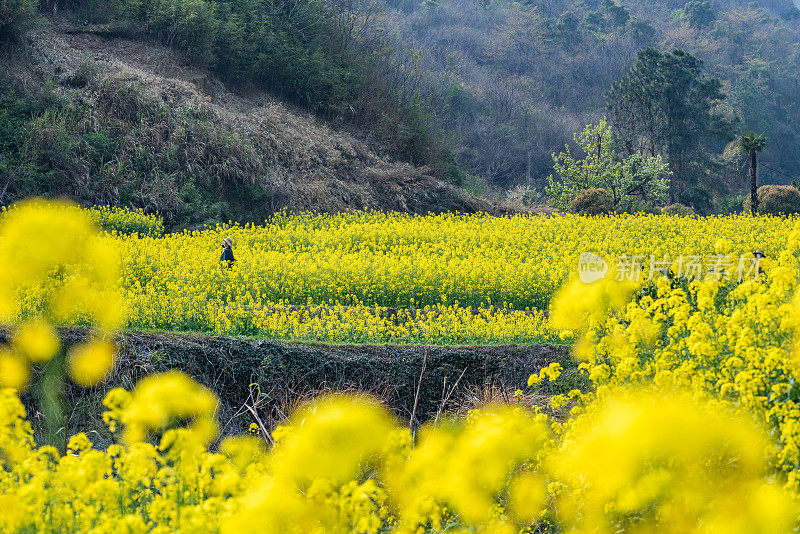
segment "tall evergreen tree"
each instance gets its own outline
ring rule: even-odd
[[[720,80],[706,77],[702,72],[702,62],[682,49],[664,53],[649,47],[640,51],[633,66],[606,94],[606,103],[610,121],[618,133],[619,140],[626,151],[651,156],[661,154],[666,158],[673,173],[669,199],[685,201],[695,187],[705,187],[716,162],[710,151],[713,144],[731,140],[733,132],[731,121],[716,111],[716,105],[725,98]]]

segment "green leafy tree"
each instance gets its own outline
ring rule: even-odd
[[[580,21],[576,15],[570,11],[571,12],[562,13],[557,20],[555,26],[557,38],[568,48],[571,48],[576,45],[579,44],[582,38],[580,30]]]
[[[651,44],[656,40],[656,30],[649,21],[637,18],[633,18],[627,23],[627,28],[635,44],[639,47],[649,46]]]
[[[630,14],[626,8],[623,5],[619,4],[614,0],[603,0],[602,4],[603,10],[609,17],[613,25],[618,26],[624,26],[630,19]]]
[[[732,139],[733,127],[731,120],[717,111],[716,107],[725,98],[720,80],[706,77],[702,71],[702,62],[690,54],[681,50],[663,53],[653,48],[646,48],[638,53],[637,60],[627,73],[606,93],[606,104],[610,119],[626,152],[652,156],[660,154],[666,158],[674,175],[671,183],[670,198],[673,202],[684,198],[684,193],[698,187],[715,187],[712,176],[718,163],[712,152],[717,150],[719,144]]]
[[[751,202],[751,214],[756,215],[759,201],[757,193],[758,189],[757,182],[757,176],[758,154],[766,148],[768,141],[764,135],[751,132],[746,132],[741,136],[739,144],[740,150],[749,156],[750,162],[749,172],[750,176]]]
[[[579,134],[574,134],[574,139],[585,156],[576,160],[567,144],[564,151],[557,155],[553,154],[554,168],[560,180],[554,179],[552,175],[548,177],[549,186],[545,189],[556,207],[566,209],[572,200],[583,191],[589,189],[603,189],[610,194],[615,208],[629,210],[641,205],[655,205],[664,201],[669,187],[670,170],[660,155],[646,157],[640,154],[632,154],[625,158],[620,157],[614,149],[614,131],[604,118],[595,125],[589,125]]]
[[[697,28],[704,28],[708,26],[716,20],[716,14],[711,4],[707,1],[689,1],[684,6],[682,10],[682,18],[691,26]]]
[[[751,72],[736,83],[732,88],[729,94],[728,101],[737,114],[741,124],[749,131],[766,131],[775,129],[780,123],[780,118],[777,112],[775,104],[771,99],[775,97],[766,86],[770,84],[758,79],[758,75]]]

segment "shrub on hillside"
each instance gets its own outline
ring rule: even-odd
[[[760,213],[777,215],[778,214],[785,214],[800,213],[800,190],[793,186],[787,185],[773,185],[764,190],[763,198],[758,209]]]
[[[218,21],[215,17],[213,7],[204,0],[157,0],[143,4],[148,12],[145,21],[149,31],[157,36],[163,41],[184,51],[191,61],[200,64],[208,64],[213,60],[214,42],[218,27]]]
[[[661,213],[666,215],[681,216],[691,216],[697,214],[695,210],[691,207],[679,203],[675,203],[661,208]]]
[[[170,109],[135,85],[111,77],[103,78],[88,73],[82,82],[86,85],[82,94],[91,97],[91,106],[81,97],[56,98],[47,89],[40,94],[20,94],[0,76],[0,185],[0,205],[27,197],[68,197],[83,205],[102,204],[136,207],[161,213],[170,227],[198,226],[229,219],[255,219],[263,213],[263,204],[271,193],[263,177],[263,162],[251,145],[237,136],[221,134],[199,111],[188,112]]]
[[[745,202],[746,195],[735,195],[735,196],[715,198],[715,212],[722,215],[735,214],[743,213],[743,206]]]
[[[614,206],[613,197],[605,189],[595,188],[586,189],[577,194],[569,204],[569,209],[571,212],[583,215],[598,215],[610,213],[614,211]]]
[[[365,52],[354,35],[352,25],[360,16],[332,3],[303,0],[274,4],[250,0],[118,0],[117,16],[140,24],[164,43],[185,53],[193,63],[208,67],[227,83],[261,87],[305,108],[330,118],[345,119],[360,127],[367,127],[395,156],[416,165],[427,166],[439,178],[458,184],[461,177],[437,119],[426,109],[426,104],[408,94],[391,79],[401,70],[405,55],[391,56],[393,46],[372,46]]]
[[[509,190],[505,194],[502,200],[505,205],[516,207],[520,209],[525,209],[537,206],[547,205],[547,199],[543,197],[540,191],[535,188],[525,185],[520,184]]]
[[[569,144],[558,154],[553,154],[554,168],[556,176],[551,175],[547,178],[548,184],[544,191],[553,199],[553,206],[562,209],[568,207],[571,201],[582,191],[589,189],[602,189],[613,194],[612,200],[614,208],[620,211],[635,211],[636,207],[650,206],[661,203],[666,200],[671,172],[667,163],[659,156],[645,158],[638,154],[625,156],[615,150],[615,139],[617,134],[604,118],[596,124],[589,124],[580,132],[572,136],[579,149],[580,157],[573,156]]]
[[[790,185],[781,185],[767,184],[758,188],[757,194],[759,203],[757,211],[759,214],[772,215],[800,213],[800,189]],[[752,208],[749,195],[744,201],[743,206],[745,213],[750,213]]]
[[[37,0],[0,0],[0,45],[15,41],[36,23],[37,17],[36,10]]]

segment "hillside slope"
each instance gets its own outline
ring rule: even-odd
[[[526,184],[542,189],[547,185],[546,177],[553,172],[551,153],[558,153],[588,123],[598,121],[606,112],[606,91],[629,70],[640,50],[651,45],[664,52],[682,48],[703,61],[703,72],[721,81],[726,98],[721,110],[736,122],[739,130],[763,133],[771,140],[762,157],[769,166],[761,168],[764,183],[788,183],[800,176],[800,163],[795,153],[800,139],[800,25],[800,10],[793,8],[791,0],[700,0],[533,0],[522,2],[507,0],[386,0],[393,7],[390,26],[396,27],[403,40],[416,42],[422,51],[422,64],[431,74],[432,106],[454,138],[460,166],[496,185],[511,186]],[[735,195],[747,189],[747,163],[734,148],[723,154],[724,144],[713,148],[721,156],[718,164],[707,168],[709,186],[704,186],[704,194]],[[697,209],[708,209],[697,195],[693,203]]]
[[[367,208],[421,213],[450,210],[469,212],[491,210],[490,204],[430,176],[424,169],[391,160],[349,133],[340,131],[259,91],[240,96],[175,52],[121,26],[68,27],[56,25],[28,34],[24,48],[9,56],[1,73],[15,95],[37,95],[38,102],[48,101],[20,127],[19,160],[32,170],[0,169],[0,203],[5,204],[31,192],[68,196],[84,204],[103,203],[128,205],[161,212],[172,227],[229,219],[260,221],[278,209],[332,211]]]

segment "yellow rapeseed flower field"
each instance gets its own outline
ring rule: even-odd
[[[639,216],[596,217],[522,215],[510,217],[449,214],[417,216],[371,212],[334,215],[279,215],[263,226],[226,225],[203,231],[188,231],[155,238],[120,235],[110,238],[121,259],[122,283],[130,327],[206,331],[220,333],[338,342],[465,343],[520,343],[558,340],[547,327],[543,315],[555,290],[563,284],[583,252],[592,251],[611,260],[622,255],[637,257],[647,265],[650,259],[693,255],[710,258],[723,242],[730,253],[747,254],[757,248],[773,256],[784,248],[794,218],[736,216],[700,218],[643,215]],[[220,269],[220,242],[227,236],[233,238],[236,261],[232,269]]]
[[[20,257],[0,257],[0,321],[11,324],[11,344],[0,349],[0,532],[223,532],[317,533],[532,532],[783,534],[798,530],[800,414],[797,384],[800,372],[800,226],[790,219],[537,218],[535,223],[610,226],[652,222],[654,230],[641,238],[657,244],[671,224],[696,228],[690,246],[708,246],[700,254],[749,248],[751,241],[735,236],[761,226],[769,231],[757,245],[773,256],[753,278],[740,282],[714,277],[693,282],[679,276],[680,263],[668,265],[672,273],[645,284],[611,278],[584,284],[572,278],[552,297],[552,329],[567,329],[580,340],[575,351],[595,388],[552,396],[546,408],[525,406],[522,393],[507,405],[488,404],[463,416],[424,426],[414,434],[379,404],[362,396],[329,395],[303,405],[270,435],[227,436],[218,443],[217,395],[177,370],[145,377],[130,391],[116,387],[105,396],[103,419],[116,440],[104,450],[96,449],[85,432],[70,436],[62,452],[65,436],[47,432],[39,445],[18,393],[35,381],[45,421],[59,422],[57,406],[67,378],[79,386],[95,386],[114,362],[108,332],[121,324],[125,303],[145,288],[114,288],[119,263],[110,242],[144,251],[158,240],[98,237],[85,213],[65,204],[27,204],[0,222],[0,246],[11,247]],[[77,322],[93,324],[93,340],[70,348],[63,347],[51,324]],[[562,380],[562,367],[555,362],[529,377],[528,386]],[[440,308],[463,309],[445,299],[419,320],[433,320]],[[215,238],[236,228],[164,239]],[[238,265],[220,280],[236,281]],[[162,295],[178,295],[180,290],[167,284]],[[123,272],[137,262],[123,254]],[[176,265],[192,266],[194,258],[186,255]],[[708,237],[703,224],[721,231]],[[595,245],[604,255],[620,251]]]

